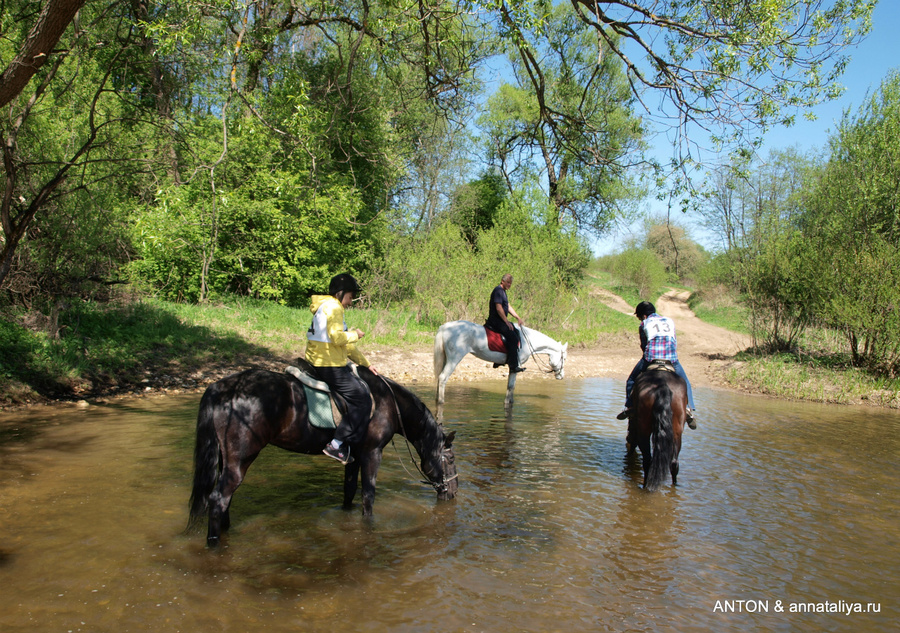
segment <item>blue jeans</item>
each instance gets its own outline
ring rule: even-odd
[[[638,375],[644,371],[650,363],[642,356],[630,374],[626,382],[626,400],[625,404],[626,408],[632,407],[631,396],[635,381]],[[691,385],[679,361],[673,361],[675,373],[685,381],[687,389],[688,405],[691,410],[695,410]]]

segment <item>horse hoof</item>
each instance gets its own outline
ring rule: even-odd
[[[207,542],[207,544],[208,548],[217,548],[219,544],[219,537],[208,537]]]

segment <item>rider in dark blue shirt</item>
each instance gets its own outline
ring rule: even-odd
[[[516,318],[520,325],[525,322],[509,304],[506,291],[511,287],[513,278],[511,274],[506,273],[502,278],[500,284],[492,291],[489,303],[489,315],[486,323],[487,327],[499,333],[503,340],[507,350],[507,362],[510,373],[517,373],[525,370],[518,365],[519,334],[508,318],[510,314]]]

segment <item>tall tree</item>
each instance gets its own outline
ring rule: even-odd
[[[555,215],[551,220],[558,223],[567,215],[581,228],[603,233],[617,213],[621,204],[635,194],[634,179],[642,160],[644,126],[631,112],[633,98],[620,62],[610,54],[606,44],[601,44],[598,56],[596,38],[570,7],[560,5],[548,10],[539,28],[528,30],[517,26],[508,15],[504,25],[513,31],[511,60],[517,85],[504,85],[489,99],[487,110],[479,122],[488,140],[490,155],[505,176],[511,189],[539,165]]]
[[[661,131],[668,131],[674,145],[673,163],[685,169],[698,158],[698,148],[707,143],[706,135],[723,147],[754,146],[762,131],[772,124],[793,122],[798,112],[839,95],[843,89],[837,81],[848,62],[846,51],[869,31],[875,0],[569,0],[580,21],[591,28],[597,41],[594,48],[599,65],[610,54],[623,62],[631,91]],[[498,15],[504,31],[510,35],[527,67],[536,95],[546,94],[542,63],[528,33],[540,33],[549,19],[553,3],[546,0],[480,0],[482,6]],[[539,99],[540,118],[553,116],[554,104],[546,99]]]
[[[871,367],[890,375],[900,374],[900,188],[900,72],[894,70],[883,81],[878,90],[864,101],[855,113],[847,112],[830,142],[831,155],[821,179],[810,198],[801,225],[805,239],[809,283],[816,291],[816,308],[819,318],[846,335],[854,363]]]
[[[34,81],[8,102],[9,115],[0,121],[0,135],[3,141],[3,193],[0,202],[0,221],[3,233],[0,254],[0,285],[4,282],[11,269],[16,250],[28,233],[37,213],[59,205],[68,194],[80,190],[93,179],[110,177],[93,168],[103,162],[116,161],[115,157],[96,148],[104,145],[108,148],[118,144],[111,135],[111,125],[123,117],[122,101],[110,97],[120,56],[128,45],[119,40],[121,21],[101,10],[84,17],[80,26],[69,29],[64,39],[65,54],[56,54],[32,74]],[[25,26],[29,21],[29,2],[10,7],[14,10],[4,17],[4,25],[14,25],[8,33],[17,32],[25,38],[20,50],[31,50],[37,26],[26,33]],[[95,45],[104,35],[114,40],[106,51]],[[57,115],[63,111],[71,118],[62,122]],[[41,46],[47,45],[48,37],[38,37]],[[12,71],[13,82],[21,80],[21,75]],[[124,40],[128,40],[126,26]]]

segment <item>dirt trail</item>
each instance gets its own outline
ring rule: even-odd
[[[718,377],[727,366],[733,362],[734,355],[752,345],[749,336],[736,333],[720,327],[706,323],[697,318],[687,305],[690,292],[671,290],[660,298],[656,306],[659,313],[675,320],[679,359],[693,385],[721,386],[721,381]]]

